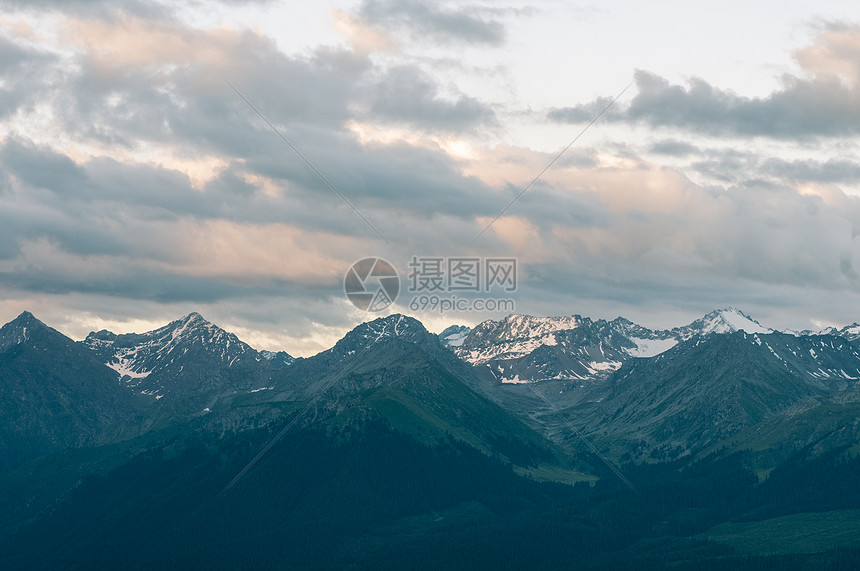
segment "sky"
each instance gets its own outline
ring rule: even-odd
[[[630,319],[655,329],[685,324],[716,308],[735,306],[774,328],[811,329],[860,321],[860,9],[848,2],[724,2],[718,6],[687,2],[442,2],[371,0],[353,2],[0,0],[0,323],[26,311],[77,340],[93,330],[148,331],[195,310],[258,348],[309,356],[327,348],[356,324],[389,313],[413,314],[432,331],[504,317],[505,311],[442,311],[418,307],[408,279],[412,259],[516,259],[516,291],[486,291],[484,298],[512,300],[517,313]],[[402,277],[396,303],[375,314],[354,307],[344,294],[344,276],[355,261],[372,256],[386,259]],[[445,290],[444,295],[472,300],[479,295]]]

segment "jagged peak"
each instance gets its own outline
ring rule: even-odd
[[[224,345],[228,348],[237,347],[243,352],[252,348],[238,338],[233,334],[210,322],[197,312],[192,312],[156,329],[140,333],[124,333],[118,335],[106,330],[90,333],[82,343],[93,349],[104,349],[112,347],[118,350],[128,350],[135,347],[142,347],[147,346],[151,349],[157,347],[175,347],[187,340],[193,343],[201,342],[205,345]]]
[[[38,319],[30,312],[25,310],[9,323],[11,324],[31,326],[34,325],[39,325],[47,327],[43,322]]]
[[[45,324],[28,311],[24,311],[17,317],[0,328],[0,349],[30,340],[32,334],[37,331],[48,332],[61,336],[63,336]]]
[[[473,330],[477,336],[486,335],[497,337],[501,340],[511,340],[529,337],[540,337],[560,331],[575,329],[591,320],[578,315],[547,317],[539,317],[522,314],[511,314],[500,320],[487,320],[477,325]]]
[[[860,324],[856,323],[851,324],[841,328],[831,327],[826,330],[821,331],[820,334],[829,334],[846,338],[852,340],[860,339]]]
[[[187,336],[188,334],[221,337],[226,336],[233,337],[234,335],[215,324],[209,321],[197,312],[192,312],[178,319],[177,319],[158,329],[142,334],[149,336],[153,335],[158,336],[168,334],[175,339]]]
[[[182,321],[189,323],[198,321],[209,322],[199,313],[194,311],[183,317]]]
[[[168,326],[190,327],[188,326],[194,327],[204,325],[213,325],[209,321],[204,318],[199,312],[192,312],[184,316],[171,322]]]

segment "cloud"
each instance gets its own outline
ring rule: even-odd
[[[501,45],[505,39],[505,28],[498,20],[486,17],[489,11],[476,7],[462,7],[458,8],[440,7],[438,3],[415,0],[364,0],[359,11],[359,16],[365,22],[371,25],[394,31],[403,31],[424,40],[472,44]]]
[[[824,183],[844,183],[855,184],[860,182],[860,163],[852,160],[840,159],[829,159],[825,161],[820,161],[808,159],[802,160],[788,160],[772,157],[763,161],[757,170],[783,180]]]
[[[38,147],[29,142],[12,137],[8,139],[0,152],[0,158],[10,174],[14,175],[24,183],[43,189],[48,189],[61,194],[73,193],[82,186],[86,178],[84,171],[66,155],[54,151],[46,146]]]
[[[0,5],[10,11],[34,11],[39,13],[54,12],[70,15],[91,18],[105,18],[120,14],[131,14],[152,19],[163,19],[167,20],[175,18],[175,6],[168,0],[17,0],[1,0]],[[221,5],[242,5],[265,4],[272,0],[212,0]],[[185,8],[205,8],[206,4],[205,0],[194,0],[185,4]]]
[[[31,98],[32,94],[45,88],[51,82],[44,75],[45,70],[53,68],[56,64],[57,58],[51,54],[25,45],[17,44],[9,38],[0,36],[0,75],[3,79],[0,89],[0,118],[8,118],[12,116],[20,109],[25,109],[32,106],[33,102]]]
[[[695,159],[685,167],[711,180],[730,185],[743,184],[753,184],[757,181],[788,186],[795,186],[806,183],[857,185],[860,181],[860,163],[849,158],[805,159],[794,159],[766,155],[750,150],[742,150],[731,148],[705,148],[695,150]]]
[[[852,201],[852,209],[830,206],[815,196],[803,195],[791,189],[746,186],[734,188],[727,192],[711,192],[691,184],[677,188],[678,197],[651,208],[647,206],[661,191],[645,182],[629,192],[641,194],[641,207],[630,208],[605,227],[554,228],[541,234],[545,249],[556,253],[555,258],[525,266],[524,272],[531,277],[531,285],[560,294],[567,292],[583,300],[615,300],[622,304],[690,303],[719,299],[747,299],[773,288],[796,288],[797,292],[817,290],[857,294],[860,284],[849,271],[860,255],[860,245],[856,240],[858,199],[841,198]],[[606,193],[615,190],[605,185]]]
[[[253,32],[227,29],[196,30],[171,21],[154,21],[123,15],[103,20],[70,20],[65,23],[66,37],[80,49],[73,62],[80,71],[56,87],[56,96],[66,110],[61,117],[67,130],[97,142],[131,148],[140,140],[163,146],[173,139],[200,154],[209,152],[246,156],[257,153],[271,139],[271,132],[225,82],[226,78],[276,125],[331,127],[343,123],[349,116],[349,104],[369,63],[365,58],[350,51],[322,48],[307,56],[286,56],[271,39]]]
[[[685,157],[699,152],[699,149],[694,145],[687,142],[674,139],[667,139],[653,143],[648,151],[656,154],[679,157]]]
[[[396,42],[386,34],[363,22],[353,14],[340,10],[332,10],[332,15],[337,30],[347,37],[353,47],[358,53],[365,54],[373,52],[382,52],[394,50],[396,46]]]
[[[99,320],[174,318],[195,309],[221,324],[239,328],[270,348],[282,347],[306,354],[320,349],[365,315],[352,311],[342,296],[342,273],[358,258],[380,254],[404,270],[411,255],[490,255],[518,257],[522,279],[517,310],[545,313],[643,307],[685,308],[752,301],[759,305],[804,303],[813,291],[827,299],[856,300],[860,202],[838,186],[860,178],[849,137],[842,140],[844,152],[827,156],[814,141],[808,145],[819,154],[772,153],[762,144],[734,144],[741,133],[828,135],[851,131],[856,80],[852,29],[824,30],[816,49],[797,52],[805,73],[785,80],[782,89],[766,98],[747,98],[698,79],[680,87],[646,71],[637,73],[638,96],[605,116],[610,121],[666,126],[668,131],[621,149],[604,146],[572,148],[470,248],[468,244],[555,154],[496,142],[510,116],[518,113],[458,90],[444,73],[396,50],[413,35],[426,42],[499,46],[505,37],[500,14],[489,9],[368,1],[349,22],[352,46],[318,46],[286,54],[273,39],[254,29],[198,28],[162,13],[78,2],[56,19],[58,46],[12,35],[0,41],[0,64],[5,74],[0,99],[8,118],[0,148],[0,308],[39,309],[80,333]],[[225,77],[389,240],[388,245],[224,82]],[[550,113],[555,121],[589,121],[607,102],[601,99]],[[818,117],[794,116],[817,101],[823,102]],[[832,97],[849,103],[829,107]],[[362,45],[362,33],[377,34]]]
[[[718,149],[711,149],[704,153],[704,157],[694,161],[690,164],[690,168],[714,180],[724,184],[733,184],[742,183],[761,176],[762,172],[758,170],[759,157],[753,153],[731,148],[727,149],[722,148]]]
[[[860,133],[860,93],[856,86],[847,86],[836,77],[824,77],[805,79],[789,76],[783,77],[785,87],[765,98],[745,97],[730,91],[721,90],[698,78],[691,79],[686,87],[670,84],[668,80],[651,73],[639,70],[634,78],[639,92],[626,107],[608,111],[604,116],[607,121],[641,123],[660,128],[674,128],[717,136],[731,135],[782,138],[855,135]],[[605,106],[605,99],[599,99],[589,104],[550,111],[548,119],[559,122],[581,122],[596,115],[597,109]]]
[[[635,80],[638,93],[628,105],[611,108],[604,117],[608,121],[645,124],[656,128],[672,128],[695,133],[716,136],[759,136],[779,139],[848,136],[860,134],[860,76],[857,63],[860,59],[860,27],[828,27],[819,33],[816,44],[796,52],[795,58],[801,69],[800,75],[784,74],[780,79],[782,87],[766,97],[750,97],[713,86],[704,79],[693,77],[684,85],[676,85],[653,73],[642,70],[636,71]],[[550,111],[547,118],[552,121],[580,123],[591,119],[608,102],[605,97],[589,103]]]
[[[446,100],[439,97],[437,85],[425,74],[415,67],[399,66],[387,71],[374,85],[370,97],[370,114],[375,118],[418,126],[430,132],[439,131],[467,131],[484,126],[495,126],[497,122],[493,109],[474,98],[462,95],[455,100]]]

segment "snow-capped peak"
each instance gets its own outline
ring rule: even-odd
[[[513,313],[500,321],[488,320],[477,325],[464,339],[459,348],[461,358],[473,364],[482,364],[492,359],[504,358],[511,359],[529,354],[540,346],[557,346],[556,333],[573,330],[592,322],[577,315],[557,317],[537,317]]]
[[[477,325],[472,332],[477,336],[484,337],[491,337],[497,342],[505,341],[509,342],[519,340],[537,338],[545,338],[556,332],[575,329],[580,326],[582,319],[579,315],[555,317],[537,317],[519,314],[512,314],[499,321],[488,320]]]
[[[852,341],[860,339],[860,324],[854,323],[853,324],[840,328],[835,326],[831,326],[815,331],[806,331],[798,333],[801,335],[831,335],[845,338]]]
[[[137,386],[152,374],[165,378],[177,375],[191,361],[199,368],[201,362],[218,363],[231,367],[246,355],[256,359],[257,354],[251,347],[241,341],[234,335],[209,322],[198,313],[194,312],[155,330],[140,334],[132,333],[118,335],[107,331],[93,332],[82,342],[85,346],[96,352],[107,366],[115,370],[120,377],[133,386]]]
[[[679,328],[679,332],[684,339],[697,335],[730,333],[738,331],[743,331],[750,334],[768,334],[774,331],[769,328],[765,327],[745,313],[733,307],[730,307],[714,311],[685,327]]]
[[[860,338],[860,324],[855,323],[851,325],[843,328],[838,331],[837,335],[851,339],[855,339]]]

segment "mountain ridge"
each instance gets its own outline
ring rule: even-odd
[[[650,330],[624,318],[600,321],[577,315],[556,318],[513,315],[497,321],[488,320],[466,332],[462,327],[447,332],[462,338],[462,345],[445,345],[442,336],[432,334],[416,319],[397,313],[358,324],[329,349],[307,358],[293,359],[284,353],[260,352],[194,312],[146,333],[115,334],[104,330],[90,333],[82,342],[72,342],[25,311],[0,330],[0,347],[29,341],[36,331],[50,331],[85,351],[114,375],[115,385],[152,401],[150,427],[165,427],[198,419],[221,430],[272,422],[292,403],[307,401],[328,391],[326,399],[361,390],[378,390],[364,373],[351,372],[362,359],[371,370],[385,360],[382,345],[397,351],[395,342],[416,348],[475,391],[523,419],[541,433],[557,436],[566,430],[553,411],[525,384],[537,383],[542,387],[557,386],[557,390],[540,389],[552,407],[578,415],[580,411],[616,408],[617,413],[637,402],[637,395],[611,396],[620,378],[653,367],[652,377],[662,368],[663,357],[684,344],[714,343],[723,338],[740,335],[745,353],[768,365],[770,374],[810,389],[796,398],[820,396],[849,388],[860,379],[860,347],[848,338],[829,335],[789,335],[766,328],[741,311],[731,307],[712,312],[687,325],[669,330]],[[633,426],[607,424],[599,411],[586,414],[584,426],[609,426],[618,435]],[[762,409],[771,415],[781,410],[781,405]],[[716,392],[722,380],[707,377]],[[644,439],[662,447],[661,436]],[[698,364],[689,360],[680,367],[695,368]],[[704,392],[696,398],[704,402],[710,396]],[[748,409],[756,421],[755,407]],[[719,434],[728,437],[732,429]]]

